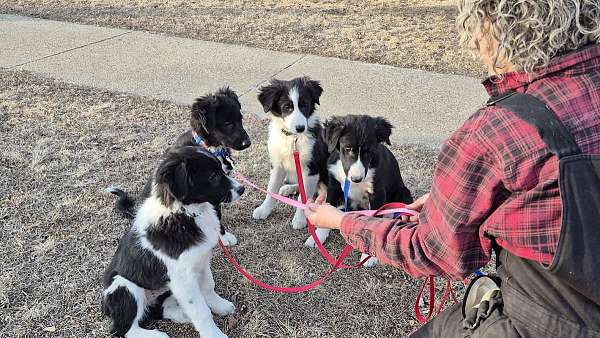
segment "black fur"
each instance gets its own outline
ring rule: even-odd
[[[237,94],[227,86],[218,90],[213,94],[208,94],[197,99],[193,105],[191,111],[190,124],[192,129],[179,136],[174,145],[175,147],[191,145],[195,145],[192,135],[192,130],[203,138],[207,147],[218,147],[222,146],[236,150],[243,150],[247,148],[251,145],[250,139],[242,124],[241,106]]]
[[[190,247],[202,241],[205,237],[204,235],[196,225],[193,217],[184,212],[174,213],[165,218],[161,217],[156,224],[149,228],[146,235],[147,239],[153,246],[155,250],[161,251],[173,258],[177,259],[181,253]]]
[[[397,161],[393,154],[383,143],[390,143],[389,139],[392,127],[390,123],[381,117],[372,117],[364,115],[350,115],[341,117],[334,117],[325,123],[325,129],[326,139],[330,153],[327,166],[333,165],[341,160],[344,172],[347,176],[351,165],[359,159],[367,170],[375,170],[375,176],[373,182],[373,193],[368,196],[371,209],[377,209],[388,202],[397,202],[410,203],[414,200],[409,190],[404,184]],[[327,198],[327,202],[335,206],[343,206],[343,196],[342,183],[334,175],[330,173]],[[348,205],[352,205],[351,200]]]
[[[323,91],[319,82],[306,77],[299,77],[288,81],[275,79],[271,80],[269,84],[261,88],[258,98],[263,107],[265,113],[271,113],[276,116],[280,117],[284,117],[292,112],[294,108],[292,102],[287,95],[292,88],[298,88],[299,94],[299,102],[300,108],[307,118],[315,111],[315,104],[320,104],[320,97]]]
[[[128,194],[128,193],[118,188],[111,187],[106,190],[118,197],[115,203],[115,208],[123,214],[127,218],[132,220],[135,216],[135,202]]]
[[[115,254],[105,272],[103,283],[104,288],[108,288],[117,274],[146,289],[152,290],[156,290],[165,286],[169,281],[166,268],[163,263],[150,252],[141,248],[139,244],[139,238],[136,233],[129,229],[121,239]]]
[[[164,205],[169,206],[176,200],[184,204],[191,204],[208,202],[212,204],[227,203],[231,201],[231,195],[229,191],[231,187],[231,181],[224,173],[218,159],[209,152],[200,147],[189,147],[170,148],[161,164],[155,172],[154,181],[158,195]],[[239,195],[243,193],[244,189],[241,185]]]
[[[137,312],[137,304],[134,298],[125,287],[119,287],[105,299],[103,304],[104,314],[114,319],[110,334],[120,337],[125,337],[125,335],[129,330]]]

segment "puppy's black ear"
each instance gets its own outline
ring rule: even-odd
[[[169,206],[176,200],[182,201],[187,197],[189,189],[191,185],[191,180],[187,170],[187,166],[185,162],[175,158],[168,158],[158,167],[155,178],[157,193],[163,204]]]
[[[216,125],[215,116],[215,112],[217,104],[218,104],[215,95],[209,94],[196,99],[196,101],[193,105],[191,111],[191,120],[190,120],[192,129],[198,133],[204,134],[203,131],[209,133],[214,129]]]
[[[325,122],[324,126],[325,134],[325,140],[327,144],[328,148],[328,152],[331,153],[338,148],[340,139],[344,131],[345,127],[342,121],[338,117],[333,117],[333,118]]]
[[[239,98],[235,91],[233,91],[230,87],[226,86],[219,89],[215,94],[218,95],[223,95],[228,97],[235,101],[239,109],[240,108],[241,110],[241,105],[239,101]]]
[[[277,104],[285,88],[283,82],[275,79],[273,79],[269,85],[263,86],[260,90],[258,97],[259,102],[262,104],[265,113],[271,112],[276,115],[280,115],[281,113],[279,108]]]
[[[384,142],[389,145],[391,145],[390,138],[392,131],[393,126],[385,119],[381,117],[376,117],[378,118],[374,118],[375,122],[375,129],[377,140],[378,143]]]
[[[308,89],[311,93],[311,95],[313,99],[313,103],[320,104],[320,97],[323,91],[323,89],[319,81],[313,80],[305,76],[304,81]]]

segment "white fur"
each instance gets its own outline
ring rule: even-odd
[[[176,323],[190,323],[190,320],[179,305],[176,299],[171,295],[164,301],[162,306],[163,314],[163,318],[168,319]]]
[[[355,183],[355,181],[359,181],[359,184],[366,175],[366,170],[360,158],[358,158],[357,161],[350,166],[348,173],[351,183]]]
[[[217,243],[220,235],[220,223],[213,206],[207,203],[188,205],[182,205],[177,202],[170,208],[165,207],[158,199],[154,193],[141,205],[132,229],[140,236],[139,245],[150,252],[165,264],[169,280],[168,287],[171,291],[176,302],[181,309],[181,314],[171,300],[169,304],[168,317],[174,320],[183,321],[187,318],[203,338],[222,338],[227,337],[218,328],[212,318],[211,309],[215,314],[224,315],[233,313],[235,309],[233,304],[217,295],[214,290],[214,282],[210,268],[210,261],[212,254],[212,250]],[[204,235],[203,241],[189,248],[180,254],[178,258],[173,258],[154,248],[145,236],[148,227],[156,223],[159,217],[166,216],[174,210],[178,210],[183,207],[188,214],[193,215],[196,225]],[[135,323],[126,335],[131,338],[152,337],[163,338],[168,336],[160,332],[150,333],[138,327],[138,322],[142,315],[145,304],[144,290],[118,275],[111,286],[105,291],[105,295],[113,291],[120,285],[127,285],[128,289],[132,289],[139,308]]]
[[[285,128],[292,133],[296,133],[298,127],[304,127],[305,132],[308,128],[308,123],[307,119],[302,112],[299,107],[299,95],[297,87],[292,87],[289,92],[289,97],[293,104],[293,112],[289,115],[284,118]]]
[[[312,151],[316,141],[312,135],[306,132],[294,135],[287,135],[282,132],[282,129],[287,129],[285,121],[278,117],[272,116],[269,128],[269,138],[267,144],[272,167],[267,190],[270,192],[278,193],[283,184],[284,180],[293,183],[297,183],[295,164],[293,156],[294,141],[299,152],[302,169],[303,177],[306,193],[309,198],[313,197],[317,190],[318,182],[318,175],[308,176],[308,164],[312,157]],[[271,213],[276,201],[267,195],[262,204],[253,211],[253,218],[258,219],[266,219]],[[302,228],[306,226],[306,220],[302,209],[297,209],[292,222],[292,227],[296,229]],[[319,121],[317,116],[313,113],[307,121],[307,129],[315,126]]]
[[[227,232],[219,238],[221,239],[221,240],[225,246],[233,246],[237,244],[237,240],[235,236],[231,233]]]
[[[320,242],[323,243],[326,241],[330,233],[331,229],[320,228],[316,228],[315,231]],[[305,246],[307,246],[313,248],[317,247],[313,237],[311,235],[305,242]]]
[[[378,261],[377,257],[372,256],[372,257],[367,260],[363,265],[365,267],[372,267],[377,265],[379,261]],[[369,256],[368,254],[364,253],[362,253],[359,261],[362,261]]]
[[[290,196],[295,194],[298,193],[298,188],[299,190],[298,184],[285,184],[287,185],[283,185],[279,190],[279,194],[283,196]]]
[[[353,209],[360,210],[370,209],[369,200],[369,195],[373,194],[374,190],[374,185],[373,185],[375,174],[375,168],[370,168],[367,172],[366,176],[361,182],[357,183],[350,181],[350,185],[348,197],[352,204],[349,206]],[[341,160],[339,160],[334,164],[330,165],[328,168],[329,172],[333,175],[340,184],[343,191],[344,187],[344,184],[346,177]]]

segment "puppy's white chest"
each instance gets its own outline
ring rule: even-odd
[[[278,123],[272,122],[270,125],[269,133],[268,148],[270,159],[273,165],[282,167],[288,174],[288,179],[295,179],[295,164],[293,155],[294,147],[294,142],[300,155],[300,161],[304,171],[307,170],[307,166],[310,161],[312,156],[312,152],[315,142],[311,134],[305,133],[297,135],[287,136],[281,132],[281,128]],[[290,175],[290,173],[294,173],[294,175]]]
[[[349,203],[350,203],[349,207],[356,210],[370,209],[370,197],[374,191],[374,187],[373,182],[375,173],[375,169],[368,169],[366,177],[359,183],[350,182],[350,186],[348,194]],[[339,159],[335,164],[329,166],[329,171],[336,179],[340,184],[342,191],[344,191],[344,184],[346,179],[346,175],[343,169],[343,165]]]

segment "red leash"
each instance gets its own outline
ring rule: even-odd
[[[337,259],[334,259],[324,247],[316,234],[315,227],[307,220],[309,230],[320,252],[332,266],[331,270],[327,271],[322,277],[308,284],[300,286],[286,287],[271,285],[257,279],[240,265],[234,258],[226,246],[219,239],[219,244],[225,256],[238,272],[254,284],[269,291],[284,293],[298,293],[308,291],[320,285],[337,270],[342,269],[346,269],[357,268],[363,265],[370,257],[366,257],[358,263],[350,266],[343,264],[343,262],[353,249],[352,245],[346,244]],[[302,202],[306,204],[307,198],[304,185],[300,160],[298,151],[295,149],[293,154],[295,160],[298,183]],[[390,203],[383,206],[372,215],[375,216],[386,210],[393,209],[403,209],[406,204],[398,203]],[[407,209],[403,211],[409,212]]]
[[[306,285],[289,287],[276,286],[268,284],[257,279],[239,265],[239,264],[233,257],[225,245],[220,241],[218,242],[225,256],[240,273],[249,280],[256,285],[270,291],[284,293],[299,293],[308,291],[320,285],[333,273],[340,268],[340,265],[343,261],[353,249],[351,246],[346,246],[334,264],[330,271],[326,272],[322,277],[315,281]]]

